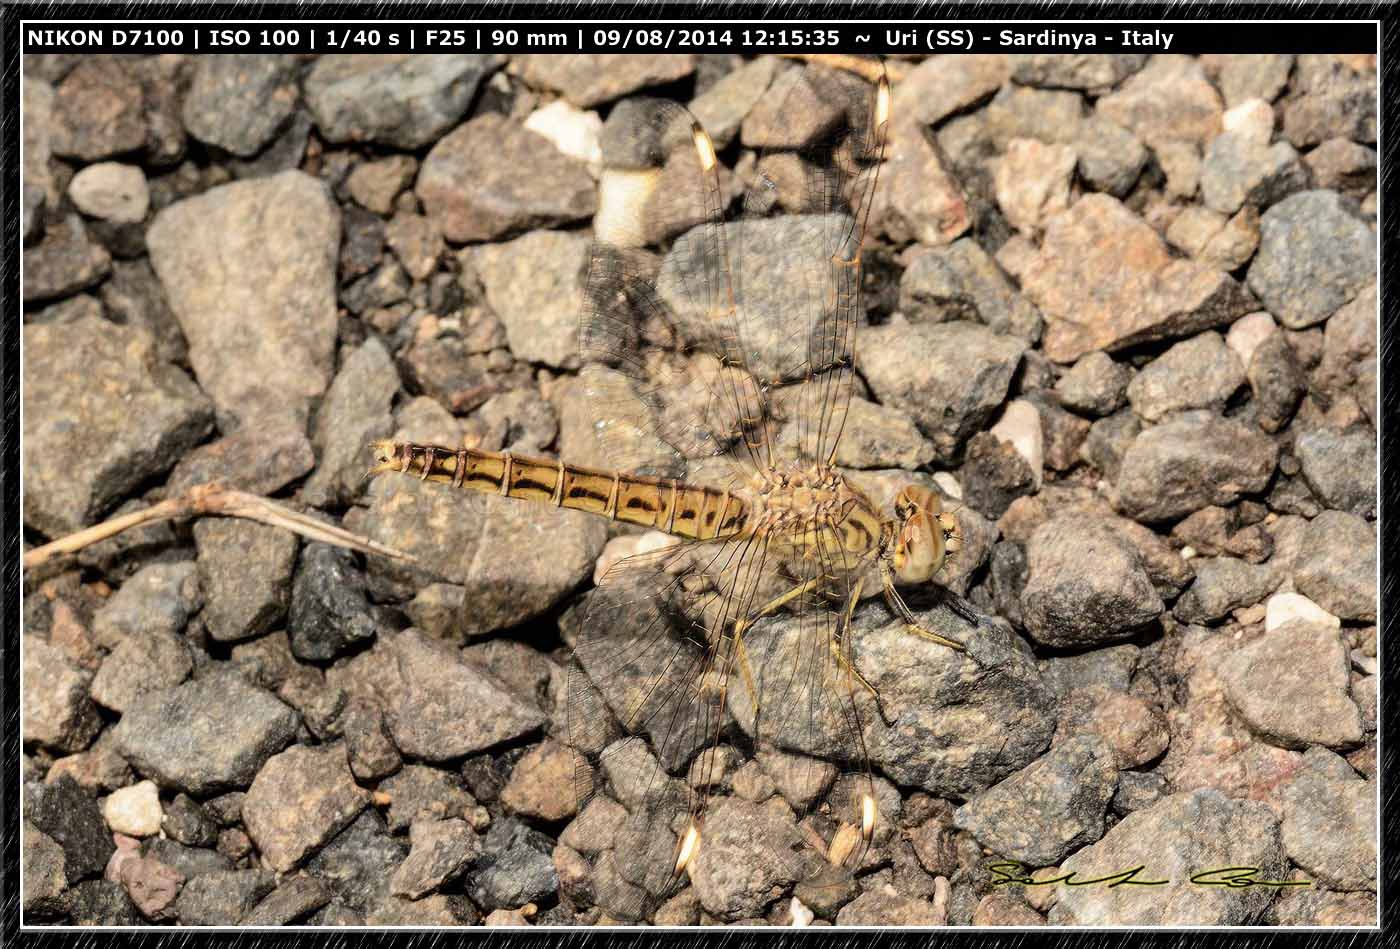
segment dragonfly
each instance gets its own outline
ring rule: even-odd
[[[809,746],[815,729],[837,729],[841,756],[855,767],[858,788],[808,873],[858,867],[882,823],[862,726],[867,714],[886,715],[877,693],[853,662],[849,632],[858,602],[878,592],[910,634],[962,652],[962,642],[921,626],[899,588],[936,584],[964,542],[958,521],[937,491],[911,481],[884,510],[835,463],[855,385],[855,336],[864,319],[862,253],[889,131],[891,90],[882,64],[876,81],[813,64],[773,110],[803,126],[784,142],[782,126],[758,152],[741,196],[710,135],[686,108],[668,100],[636,98],[616,107],[605,130],[605,158],[579,322],[581,369],[572,398],[593,421],[588,463],[460,447],[385,441],[374,443],[375,473],[394,472],[462,489],[591,513],[640,530],[633,553],[601,569],[573,619],[566,716],[579,810],[617,813],[611,848],[594,858],[593,901],[611,920],[642,921],[681,888],[705,857],[709,817],[723,781],[723,746],[738,735],[792,749]]]

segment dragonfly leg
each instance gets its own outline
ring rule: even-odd
[[[886,569],[882,570],[883,592],[886,600],[891,609],[906,625],[906,631],[918,637],[958,651],[966,651],[964,644],[922,627],[895,587],[892,574]]]
[[[756,722],[759,714],[758,692],[743,640],[745,632],[759,619],[772,614],[793,600],[815,589],[819,582],[819,578],[813,577],[795,586],[785,593],[773,599],[748,616],[735,621],[733,633],[738,663],[747,688]]]
[[[830,647],[839,668],[867,690],[873,698],[880,716],[887,726],[892,726],[894,722],[885,710],[878,691],[856,668],[846,655],[843,646],[846,634],[849,630],[855,608],[859,601],[864,581],[863,577],[857,579],[847,598],[837,635],[830,640]]]

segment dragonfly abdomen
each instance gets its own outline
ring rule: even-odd
[[[371,473],[393,471],[468,490],[537,502],[586,512],[688,538],[708,541],[740,534],[748,524],[748,504],[728,491],[686,484],[672,479],[660,479],[584,467],[557,460],[513,455],[509,453],[398,442],[374,443],[377,464]]]

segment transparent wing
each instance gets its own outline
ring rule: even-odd
[[[657,905],[683,885],[683,852],[689,827],[702,828],[714,779],[715,756],[702,753],[718,744],[731,725],[725,695],[733,674],[733,640],[722,632],[733,627],[737,612],[755,597],[766,568],[763,541],[751,537],[726,543],[683,544],[619,561],[563,622],[566,637],[574,649],[575,665],[570,669],[567,720],[568,740],[578,755],[574,790],[582,812],[601,794],[622,805],[627,814],[609,850],[594,859],[593,902],[616,919],[644,920]]]
[[[842,71],[812,65],[794,68],[774,85],[765,111],[790,119],[798,134],[785,136],[782,122],[759,123],[752,135],[761,155],[747,173],[752,179],[732,220],[726,221],[732,178],[690,112],[670,101],[633,99],[616,107],[604,130],[604,166],[580,323],[580,349],[586,365],[584,392],[602,449],[625,470],[675,476],[690,459],[718,456],[752,467],[770,467],[781,456],[771,395],[776,387],[794,387],[799,396],[786,400],[783,415],[796,426],[787,454],[821,462],[830,458],[840,434],[851,390],[854,332],[861,319],[859,253],[885,139],[880,88]]]

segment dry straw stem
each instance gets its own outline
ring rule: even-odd
[[[28,551],[23,558],[24,569],[34,569],[60,556],[67,555],[140,525],[180,518],[204,516],[228,516],[245,518],[288,530],[307,538],[370,554],[375,554],[407,562],[416,562],[412,556],[295,511],[269,500],[215,483],[194,486],[178,497],[160,502],[147,509],[116,517]]]

